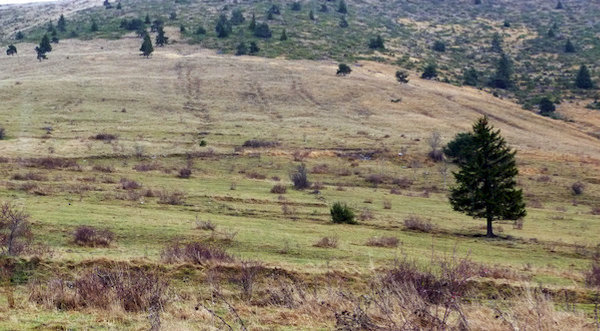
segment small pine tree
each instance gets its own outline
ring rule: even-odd
[[[169,19],[172,20],[176,20],[177,18],[177,13],[175,12],[171,12],[169,16]]]
[[[505,20],[503,24],[504,27],[507,28],[511,27],[511,25],[510,21],[506,20]]]
[[[567,39],[564,50],[565,50],[565,53],[575,53],[576,51],[574,46],[570,39]]]
[[[291,10],[294,11],[300,11],[301,9],[301,3],[297,1],[291,4]]]
[[[384,41],[380,34],[376,38],[370,39],[369,44],[369,48],[374,49],[383,49],[385,48],[384,43]]]
[[[52,20],[50,20],[47,26],[47,32],[53,32],[51,31],[55,30],[55,28],[53,24]]]
[[[477,5],[481,5],[482,1],[480,0],[474,0],[474,4]]]
[[[252,41],[250,44],[249,50],[249,54],[252,55],[257,54],[260,50],[256,42]]]
[[[117,10],[121,10],[122,9],[122,5],[121,2],[118,2],[117,6],[116,7]]]
[[[267,23],[259,23],[254,30],[254,35],[259,38],[264,38],[266,39],[271,38],[272,34],[272,33]]]
[[[215,29],[218,38],[224,38],[228,37],[232,30],[231,24],[229,22],[224,14],[221,14],[217,22]]]
[[[548,31],[547,34],[548,38],[554,38],[556,36],[554,28],[551,27]]]
[[[342,16],[340,19],[339,25],[341,28],[345,28],[349,26],[349,25],[345,17],[346,16]]]
[[[400,83],[408,83],[409,81],[408,77],[409,77],[408,73],[404,71],[399,71],[398,69],[395,74],[396,80]]]
[[[510,88],[513,84],[512,79],[512,72],[513,72],[511,59],[504,52],[499,59],[497,63],[497,68],[496,72],[494,76],[491,80],[490,84],[492,87],[504,89]]]
[[[142,44],[140,50],[142,53],[141,55],[146,57],[147,59],[151,55],[154,50],[149,34],[144,35],[144,39]]]
[[[315,19],[315,18],[313,10],[310,10],[309,13],[309,19],[314,21]]]
[[[515,158],[516,152],[511,150],[501,136],[499,130],[494,131],[493,127],[489,125],[487,117],[483,117],[474,124],[472,136],[472,154],[465,163],[459,164],[460,171],[454,174],[456,181],[456,186],[451,189],[449,200],[454,210],[464,213],[475,218],[484,218],[487,223],[487,237],[495,237],[492,223],[497,220],[516,220],[526,216],[525,203],[524,205],[522,190],[516,188],[516,177],[518,173]]]
[[[491,46],[491,48],[492,52],[501,53],[503,53],[502,43],[502,39],[500,35],[498,33],[494,33],[492,37]]]
[[[590,73],[588,69],[585,65],[581,65],[576,77],[575,83],[576,87],[583,89],[591,89],[593,86],[593,82],[592,82]]]
[[[237,46],[235,55],[237,56],[246,55],[247,53],[247,48],[245,43],[244,42],[240,42]]]
[[[321,6],[319,10],[321,12],[325,13],[329,11],[329,9],[326,4],[321,4]]]
[[[206,30],[203,26],[199,26],[196,30],[195,33],[198,35],[202,35],[206,34]]]
[[[286,41],[288,38],[286,32],[286,31],[287,30],[283,29],[280,37],[280,41]]]
[[[186,28],[182,23],[180,26],[180,33],[184,34],[184,32],[185,34],[187,30]]]
[[[541,115],[546,116],[553,114],[556,109],[555,105],[554,104],[548,97],[545,97],[540,100],[539,105],[539,111]]]
[[[346,223],[347,224],[356,224],[354,212],[345,204],[339,202],[335,202],[331,207],[330,212],[332,218],[332,222],[338,224]]]
[[[10,45],[9,45],[7,50],[6,53],[7,55],[12,56],[16,54],[17,54],[17,48],[12,44]]]
[[[344,0],[340,0],[337,11],[340,13],[345,14],[347,13],[347,6]]]
[[[245,21],[245,16],[244,18],[243,13],[240,9],[236,9],[232,11],[232,16],[230,20],[230,21],[232,25],[240,25],[244,23]]]
[[[252,18],[250,23],[248,27],[250,29],[248,30],[254,31],[256,27],[256,21],[255,16],[256,15],[252,14]]]
[[[57,22],[57,27],[60,32],[65,32],[66,30],[66,20],[63,14],[61,14],[59,20]]]
[[[24,39],[25,36],[24,35],[22,31],[18,31],[15,36],[16,41],[17,40],[21,40]]]
[[[435,41],[432,47],[433,50],[439,52],[445,52],[446,50],[446,46],[444,42],[439,40]]]
[[[274,18],[273,14],[274,15],[272,12],[268,12],[267,16],[267,20],[273,20]]]
[[[155,38],[156,44],[157,46],[162,47],[166,44],[168,43],[168,37],[165,36],[165,34],[164,30],[162,26],[160,26],[157,31],[156,40]]]
[[[92,23],[90,29],[91,32],[97,32],[99,29],[97,22],[94,20],[92,20]]]
[[[268,13],[271,13],[275,15],[280,15],[280,10],[278,6],[274,4],[273,4],[268,11]]]
[[[340,63],[338,66],[338,71],[337,69],[336,75],[341,76],[345,76],[351,73],[352,71],[352,70],[348,65],[344,63]]]
[[[468,68],[463,74],[463,83],[466,85],[473,86],[477,86],[479,83],[479,74],[477,70],[473,68]]]
[[[431,79],[437,77],[438,73],[437,72],[437,68],[435,64],[434,63],[430,63],[426,65],[421,76],[421,78],[426,79]]]
[[[564,8],[564,7],[561,1],[559,0],[555,8],[558,10],[560,10]]]
[[[52,47],[50,43],[50,39],[47,34],[44,34],[44,35],[41,40],[39,47],[40,51],[45,54],[46,53],[48,53],[52,51]]]
[[[151,20],[148,14],[147,13],[144,20],[144,24],[149,25],[147,24],[151,24]]]

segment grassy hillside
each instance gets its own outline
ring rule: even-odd
[[[79,306],[57,295],[69,292],[68,283],[90,271],[100,275],[103,267],[157,270],[170,281],[169,300],[162,312],[162,326],[167,329],[218,329],[224,327],[216,316],[222,316],[226,322],[239,328],[238,314],[248,328],[302,329],[329,329],[345,325],[336,313],[354,309],[352,296],[370,292],[369,284],[396,260],[406,258],[424,266],[435,264],[432,256],[467,257],[480,271],[470,281],[477,290],[468,296],[465,310],[473,329],[506,329],[508,324],[493,319],[496,308],[511,313],[512,295],[540,287],[556,301],[576,306],[578,312],[553,317],[559,324],[592,328],[593,293],[583,282],[598,241],[597,201],[600,197],[600,142],[577,124],[544,118],[482,91],[414,78],[407,84],[398,84],[393,76],[397,66],[360,60],[348,77],[336,77],[337,62],[225,55],[183,42],[157,49],[149,60],[138,56],[139,39],[127,35],[119,40],[62,40],[46,61],[34,62],[27,55],[0,58],[0,125],[6,129],[7,139],[0,141],[2,181],[0,185],[2,200],[14,202],[31,214],[35,242],[43,245],[32,258],[2,263],[11,276],[0,299],[0,328],[82,328],[91,327],[141,329],[153,322],[146,311],[132,312],[113,305],[100,309]],[[445,143],[485,114],[518,152],[519,184],[524,188],[529,213],[522,228],[510,222],[496,224],[500,240],[483,239],[484,223],[452,211],[447,201],[447,187],[453,184],[451,173],[456,168],[428,160],[428,138],[437,130]],[[233,256],[235,261],[166,264],[164,249],[176,241],[212,243]],[[108,247],[88,247],[75,244],[73,233],[81,224],[110,229],[116,237]],[[328,209],[336,201],[346,202],[358,215],[359,225],[332,225]],[[313,188],[303,191],[293,190],[288,174],[304,162]],[[397,238],[396,247],[379,247],[366,244],[373,238]],[[423,232],[407,229],[406,218],[433,224]],[[315,247],[324,236],[337,239],[337,248]],[[570,188],[577,180],[585,184],[584,194],[575,196]],[[259,270],[253,281],[254,295],[248,296],[248,277],[254,270]],[[250,139],[271,144],[267,147],[242,146]],[[286,193],[270,193],[277,184],[286,186]],[[180,169],[191,169],[191,178],[180,178]],[[588,123],[597,123],[596,113],[587,112]],[[253,269],[241,261],[258,261],[260,268]],[[208,220],[217,228],[213,231],[200,225]],[[60,279],[68,282],[60,292],[55,286]],[[301,300],[290,294],[289,289],[304,293]],[[34,44],[18,43],[18,49],[31,49]],[[292,303],[282,304],[275,296],[282,295]],[[552,305],[542,299],[534,304]]]

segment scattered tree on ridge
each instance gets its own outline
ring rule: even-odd
[[[590,89],[593,87],[593,83],[591,79],[590,73],[588,69],[585,65],[581,65],[576,78],[575,83],[576,87],[583,89]]]
[[[62,13],[58,21],[57,22],[57,27],[60,32],[65,32],[66,30],[66,20],[63,14]]]
[[[340,63],[338,66],[338,71],[337,69],[336,75],[341,76],[345,76],[351,73],[352,70],[348,65],[344,63]]]
[[[161,26],[160,26],[157,31],[156,40],[156,45],[160,47],[162,47],[166,44],[168,43],[168,37],[165,36],[164,28]]]
[[[154,50],[150,37],[150,35],[146,34],[144,37],[143,43],[142,44],[140,50],[142,53],[141,55],[146,57],[147,59],[151,55]]]

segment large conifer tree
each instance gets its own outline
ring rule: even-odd
[[[149,34],[145,34],[143,42],[141,46],[140,51],[142,52],[141,56],[142,55],[148,58],[154,50]]]
[[[526,213],[522,190],[516,188],[515,176],[519,173],[516,167],[515,156],[516,152],[511,150],[501,136],[499,130],[494,131],[493,127],[489,125],[487,117],[483,117],[474,124],[471,141],[472,153],[465,162],[459,164],[460,171],[454,174],[456,181],[456,186],[451,189],[450,202],[454,210],[461,212],[473,217],[487,219],[487,237],[494,237],[492,222],[501,219],[508,220],[514,220],[524,217]]]
[[[593,87],[593,83],[591,79],[589,70],[588,69],[585,65],[582,65],[579,70],[576,79],[575,83],[578,88],[587,89],[589,89]]]

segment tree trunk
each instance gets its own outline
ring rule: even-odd
[[[493,232],[492,221],[492,217],[488,217],[487,220],[487,233],[486,237],[490,238],[494,238],[495,236]]]

